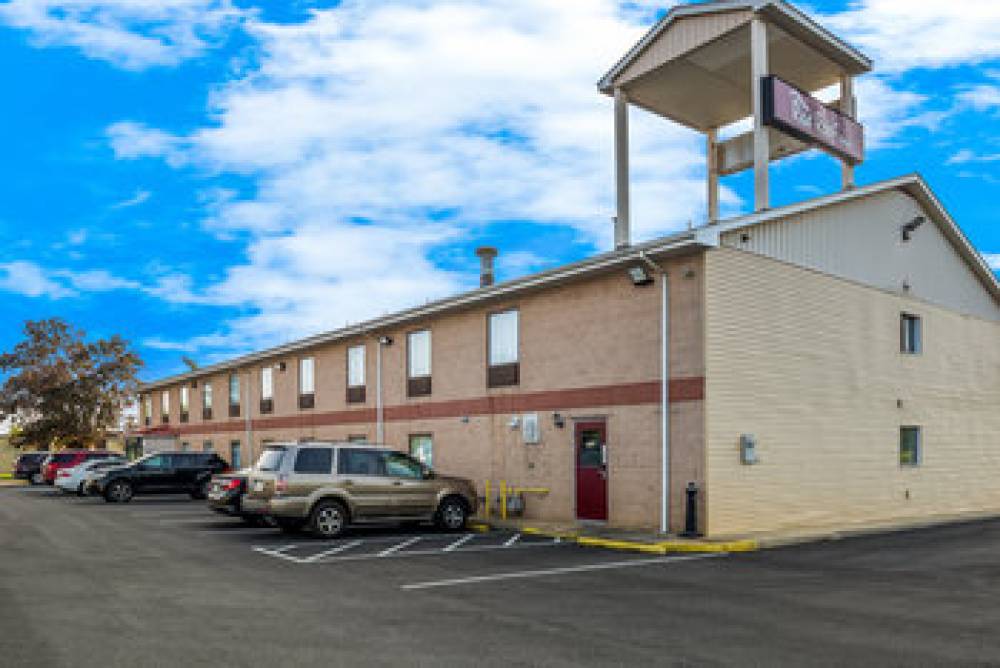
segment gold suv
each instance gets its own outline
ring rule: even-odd
[[[364,444],[307,442],[303,443],[271,444],[265,449],[249,477],[242,509],[272,517],[283,531],[292,532],[306,527],[317,537],[332,538],[340,536],[350,524],[369,522],[410,522],[433,521],[441,528],[454,531],[464,527],[469,516],[476,512],[477,498],[473,483],[466,479],[440,475],[407,455],[388,448]]]

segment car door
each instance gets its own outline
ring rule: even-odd
[[[374,449],[348,448],[341,448],[337,454],[339,479],[338,483],[350,497],[356,519],[366,519],[391,516],[397,513],[392,501],[393,481],[386,474],[384,466],[383,451]]]
[[[138,462],[132,476],[132,481],[135,489],[147,492],[161,492],[169,487],[169,477],[172,473],[166,454],[157,454]]]
[[[199,471],[199,468],[197,459],[198,455],[193,454],[176,453],[168,455],[168,459],[171,463],[172,474],[169,478],[168,484],[170,491],[179,492],[186,492],[191,490],[196,484]]]
[[[425,468],[421,463],[402,453],[396,452],[383,452],[382,456],[386,473],[391,483],[391,504],[395,510],[393,514],[401,516],[427,516],[433,514],[436,498],[436,486],[429,480],[425,478]]]

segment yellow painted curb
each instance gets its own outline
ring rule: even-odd
[[[520,532],[525,534],[540,535],[556,538],[572,540],[576,540],[578,538],[579,534],[575,532],[564,532],[545,530],[534,527],[521,527]]]
[[[584,546],[658,554],[664,554],[676,552],[703,553],[744,552],[753,551],[758,548],[757,541],[749,539],[745,540],[722,542],[698,541],[664,541],[653,543],[648,543],[597,538],[591,537],[579,537],[576,542],[580,545]]]
[[[481,523],[470,523],[467,527],[471,530],[480,533],[486,533],[492,530],[491,529],[490,525]]]

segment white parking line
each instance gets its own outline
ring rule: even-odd
[[[447,553],[442,549],[409,550],[404,552],[398,552],[387,555],[375,554],[369,554],[337,556],[309,563],[321,563],[325,564],[346,561],[353,561],[370,560],[378,558],[390,559],[395,558],[405,558],[429,556],[444,556],[463,555],[471,553],[487,552],[508,549],[523,549],[547,547],[558,545],[553,543],[525,543],[507,548],[502,545],[494,545],[465,547],[453,552]]]
[[[382,551],[377,554],[378,557],[386,557],[406,548],[420,541],[422,537],[416,537],[390,547]]]
[[[503,547],[507,548],[512,546],[520,539],[521,535],[520,533],[517,533],[503,544]]]
[[[356,540],[319,553],[303,559],[303,563],[310,563],[329,556],[337,554],[358,546],[362,544],[363,540]]]
[[[450,544],[442,549],[443,552],[449,552],[453,551],[457,549],[474,538],[475,534],[467,534],[467,535]]]
[[[402,585],[401,590],[417,590],[512,579],[532,578],[575,573],[661,564],[725,556],[725,552],[704,554],[664,557],[649,559],[638,559],[538,570],[502,573],[417,583]]]
[[[304,560],[300,558],[285,554],[284,552],[298,546],[294,545],[290,545],[281,548],[273,549],[261,547],[252,547],[253,550],[267,555],[273,557],[282,559],[296,563],[304,563]]]

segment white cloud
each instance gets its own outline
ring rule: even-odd
[[[988,154],[984,155],[978,154],[969,149],[961,149],[947,160],[946,164],[952,165],[956,164],[983,163],[1000,162],[1000,154]]]
[[[214,91],[210,103],[211,123],[183,137],[127,120],[108,129],[118,158],[161,156],[173,165],[191,165],[210,172],[253,176],[258,187],[250,199],[213,188],[206,196],[206,227],[217,234],[250,235],[246,261],[230,267],[219,282],[195,289],[189,284],[174,291],[183,299],[244,307],[252,314],[231,321],[216,334],[232,345],[250,340],[266,342],[313,332],[411,305],[474,285],[474,272],[460,277],[438,268],[427,259],[431,250],[456,237],[513,219],[569,226],[585,241],[607,249],[612,237],[612,117],[610,101],[596,91],[595,79],[648,29],[647,9],[624,11],[612,0],[528,0],[470,3],[444,0],[435,3],[353,2],[313,13],[305,23],[288,25],[249,22],[246,27],[260,42],[259,69]],[[633,230],[637,240],[672,231],[703,218],[703,138],[636,110],[633,114]],[[528,258],[501,256],[501,267]],[[739,202],[728,189],[723,196],[729,206]]]
[[[47,276],[45,271],[37,264],[26,261],[15,261],[7,263],[0,263],[0,290],[6,291],[31,297],[45,297],[56,300],[75,295],[74,291]]]
[[[1000,57],[1000,3],[993,0],[952,0],[945,2],[902,0],[857,0],[847,11],[820,17],[822,23],[872,57],[880,72],[902,72],[917,68],[937,68],[978,63]]]
[[[62,279],[76,291],[83,292],[105,292],[117,290],[131,290],[140,288],[140,284],[134,281],[117,277],[102,269],[82,271],[56,270],[50,272],[49,277]]]
[[[984,258],[987,263],[991,269],[995,271],[1000,272],[1000,253],[995,254],[984,254]]]
[[[131,197],[113,204],[111,208],[115,210],[129,208],[140,205],[148,201],[152,194],[150,191],[140,189]]]
[[[201,54],[242,19],[244,14],[228,0],[10,0],[0,6],[0,22],[28,31],[37,46],[70,46],[78,48],[89,57],[109,61],[123,68],[139,70],[154,66],[173,65]]]
[[[1000,109],[1000,86],[989,84],[980,84],[968,87],[958,95],[959,100],[969,105],[976,110],[981,111],[995,109]]]

